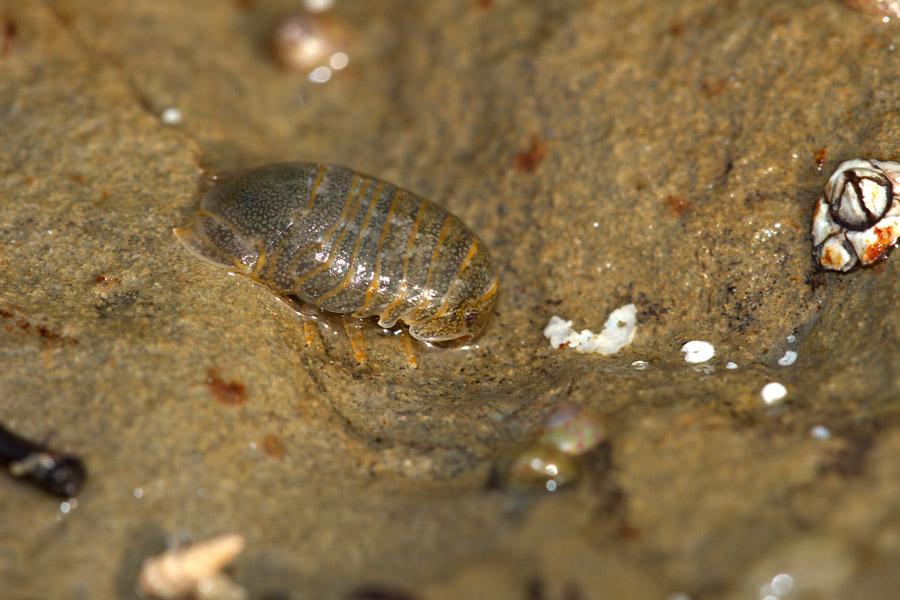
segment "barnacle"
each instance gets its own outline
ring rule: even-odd
[[[900,191],[900,163],[887,161],[856,159],[841,163],[825,185],[825,194],[816,204],[811,231],[814,258],[824,269],[846,272],[860,266],[869,266],[885,258],[889,250],[895,246],[900,236],[900,203],[894,200]]]

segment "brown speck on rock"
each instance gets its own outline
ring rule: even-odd
[[[244,403],[248,400],[246,392],[246,386],[242,383],[236,380],[226,382],[222,380],[218,369],[214,368],[207,371],[207,384],[213,397],[217,402],[228,405],[239,405]]]
[[[80,184],[82,184],[86,182],[86,180],[83,176],[76,174],[69,174],[68,177],[70,180]]]
[[[74,345],[78,343],[78,339],[63,336],[58,329],[47,325],[31,322],[23,315],[15,311],[10,305],[4,308],[0,308],[0,317],[9,321],[3,324],[3,329],[11,333],[23,334],[28,336],[37,335],[42,343],[46,343],[48,348],[61,348],[70,345]]]
[[[721,95],[726,89],[727,80],[722,78],[713,78],[711,79],[705,79],[701,82],[700,87],[701,94],[708,98],[712,98]]]
[[[535,136],[529,149],[516,155],[514,159],[514,164],[517,170],[528,173],[533,173],[544,159],[546,156],[546,146],[539,137]]]
[[[822,147],[814,152],[814,159],[817,169],[821,170],[826,160],[827,152],[827,147]]]
[[[266,456],[275,459],[281,459],[284,455],[284,448],[282,443],[276,435],[269,433],[264,438],[262,442],[262,449]]]
[[[676,217],[680,217],[689,207],[689,201],[670,195],[666,199],[666,205],[669,212]]]
[[[0,55],[5,56],[9,54],[14,50],[18,43],[18,28],[16,20],[13,17],[7,16],[3,26],[3,36],[2,49],[0,49]]]

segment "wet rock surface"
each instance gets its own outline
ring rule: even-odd
[[[768,593],[784,598],[893,597],[899,586],[900,375],[897,258],[844,276],[815,270],[808,230],[814,204],[834,166],[853,157],[897,160],[900,28],[879,14],[852,11],[841,2],[512,2],[337,2],[329,14],[346,28],[349,64],[321,84],[279,66],[266,51],[266,32],[295,2],[0,1],[0,320],[0,421],[22,434],[80,454],[90,477],[74,508],[7,477],[0,478],[0,579],[13,598],[129,598],[142,561],[185,532],[200,540],[234,530],[248,542],[231,573],[254,597],[339,598],[374,588],[426,598],[742,598]],[[193,260],[170,233],[193,210],[211,174],[285,160],[320,160],[345,165],[409,188],[458,214],[489,246],[503,285],[493,320],[471,348],[419,351],[419,370],[408,369],[399,341],[367,332],[368,362],[358,367],[341,327],[325,323],[309,347],[294,310],[257,284]],[[570,491],[531,498],[488,487],[492,466],[505,452],[532,442],[545,416],[563,400],[590,406],[609,422],[609,440],[580,459],[581,480]],[[551,349],[541,330],[554,313],[596,332],[614,308],[633,302],[639,311],[635,342],[611,357]],[[679,349],[690,340],[708,340],[717,351],[710,363],[689,366]],[[786,385],[787,398],[769,406],[759,391],[772,380]],[[799,354],[791,366],[778,365],[787,349]],[[183,115],[177,124],[162,121],[170,107]]]

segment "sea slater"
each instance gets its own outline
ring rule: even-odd
[[[217,185],[205,195],[190,225],[173,229],[177,238],[193,255],[209,263],[243,273],[286,297],[328,312],[342,314],[359,363],[366,358],[357,326],[360,319],[377,316],[379,325],[387,330],[402,320],[411,336],[428,343],[477,337],[490,315],[498,285],[487,248],[459,219],[438,206],[392,184],[339,166],[311,163],[281,163],[261,167]]]
[[[900,191],[900,163],[887,161],[855,159],[841,163],[825,185],[825,195],[817,203],[813,219],[811,231],[814,258],[824,269],[847,272],[859,266],[869,266],[884,259],[890,249],[894,247],[900,237],[900,202],[895,202],[895,197]]]

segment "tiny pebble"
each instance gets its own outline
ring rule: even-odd
[[[685,361],[691,363],[703,363],[713,358],[715,352],[713,345],[708,342],[695,340],[687,343],[682,346],[681,350],[685,355]]]
[[[310,72],[308,76],[308,80],[313,83],[324,83],[328,81],[331,77],[332,72],[330,68],[323,66],[319,66],[314,69]]]
[[[183,116],[181,111],[177,108],[169,108],[164,110],[161,116],[163,123],[171,125],[178,124],[182,121]]]
[[[332,69],[339,70],[343,69],[347,66],[349,62],[349,58],[347,54],[343,52],[337,52],[330,57],[329,63]]]
[[[811,429],[810,433],[813,438],[821,440],[829,439],[831,437],[831,433],[829,429],[821,425],[817,425]]]
[[[792,576],[788,574],[782,573],[774,577],[771,583],[772,590],[778,598],[786,595],[791,592],[794,586],[794,582]]]
[[[784,356],[777,361],[780,366],[790,366],[796,361],[797,357],[797,352],[789,350],[786,350]]]
[[[304,7],[309,11],[314,13],[317,12],[321,12],[331,9],[334,3],[334,0],[304,0]]]
[[[738,366],[736,363],[732,362],[728,362],[725,367],[726,369],[733,370],[738,368]]]
[[[772,382],[765,385],[761,391],[762,400],[767,404],[775,404],[787,396],[787,389],[780,383]]]

